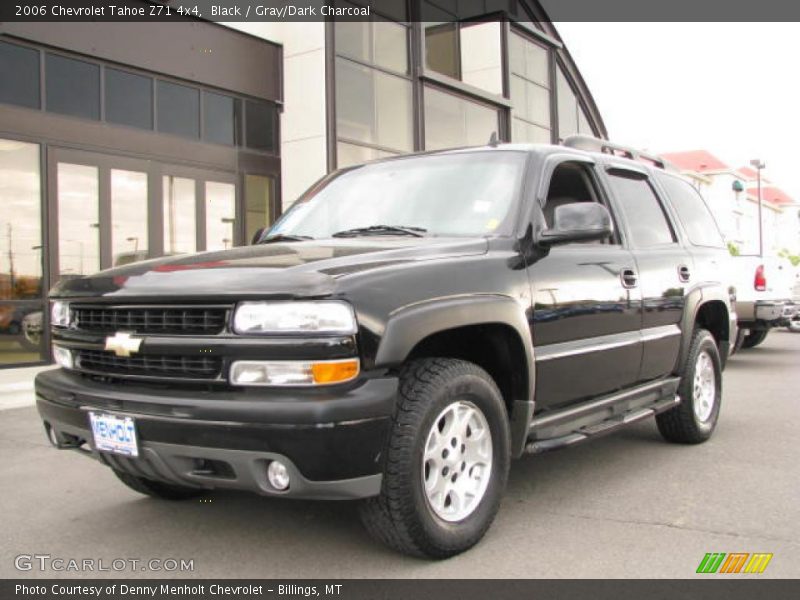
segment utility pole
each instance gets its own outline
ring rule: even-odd
[[[749,162],[757,171],[757,183],[758,205],[758,224],[759,246],[759,256],[763,258],[763,233],[762,210],[761,170],[765,167],[765,163],[758,159],[754,159]]]

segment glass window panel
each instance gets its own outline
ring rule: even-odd
[[[590,135],[594,135],[594,132],[590,124],[590,122],[582,108],[579,107],[578,114],[578,127],[579,133]]]
[[[549,78],[548,50],[532,42],[524,41],[525,53],[525,69],[524,73],[527,79],[540,84],[546,87],[550,87]]]
[[[148,252],[148,212],[147,208],[148,198],[148,173],[113,169],[110,175],[111,195],[111,216],[112,266],[119,266],[146,259]]]
[[[470,84],[494,94],[502,94],[501,22],[487,22],[468,25],[462,25],[460,32],[461,70],[461,78],[465,83]]]
[[[186,86],[159,80],[157,84],[157,111],[158,131],[193,138],[199,138],[199,90]]]
[[[208,181],[205,186],[206,206],[206,249],[211,251],[227,249],[234,245],[235,208],[235,185],[230,183],[212,182]]]
[[[152,78],[111,68],[105,68],[105,121],[146,129],[153,129],[152,101],[153,85]]]
[[[0,41],[0,102],[38,109],[40,105],[40,84],[39,51],[32,49]]]
[[[245,242],[250,242],[257,230],[267,227],[272,221],[271,211],[273,187],[273,181],[271,177],[247,174],[245,178]]]
[[[558,112],[559,138],[563,140],[568,136],[573,134],[578,133],[577,101],[575,95],[560,67],[557,71],[556,84],[557,100]]]
[[[640,248],[672,243],[674,240],[672,232],[660,203],[649,183],[646,179],[633,176],[611,175],[609,179],[614,194],[622,207],[628,222],[633,245]]]
[[[715,220],[702,196],[687,182],[674,176],[658,174],[658,179],[666,190],[670,202],[678,214],[690,241],[693,245],[723,248],[725,244],[723,237]]]
[[[48,111],[74,116],[92,119],[100,119],[100,69],[97,65],[74,59],[52,54],[46,54],[46,107]]]
[[[57,168],[59,263],[60,277],[75,277],[91,274],[99,270],[100,266],[99,248],[98,167],[64,163],[58,163]]]
[[[518,118],[512,118],[512,141],[522,143],[551,143],[551,133],[550,129],[533,124]]]
[[[338,168],[342,168],[394,155],[393,153],[383,151],[371,148],[343,142],[337,143],[337,164]]]
[[[337,54],[380,66],[384,68],[404,73],[408,72],[407,43],[408,27],[388,21],[379,20],[371,22],[343,21],[335,21],[335,41]]]
[[[0,236],[0,300],[16,300],[41,297],[42,257],[40,198],[40,162],[39,145],[0,139]]]
[[[229,145],[236,144],[236,128],[239,100],[229,96],[210,92],[203,92],[204,112],[204,140]]]
[[[434,71],[456,79],[460,78],[459,60],[458,23],[446,22],[444,23],[425,23],[425,61],[426,67]]]
[[[432,150],[453,147],[487,144],[492,134],[499,131],[497,110],[478,104],[457,96],[426,87],[425,92],[425,149]]]
[[[246,142],[248,147],[272,152],[276,152],[276,130],[277,114],[274,105],[267,103],[248,100],[245,102],[246,108]]]
[[[408,80],[390,75],[337,58],[336,85],[337,130],[340,137],[382,146],[400,151],[411,151],[413,147],[411,85]]]
[[[168,176],[163,176],[164,240],[164,254],[169,255],[184,253],[191,253],[196,251],[196,216],[195,183],[193,179]]]

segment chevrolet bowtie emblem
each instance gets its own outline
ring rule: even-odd
[[[133,338],[131,333],[124,332],[118,332],[113,336],[107,337],[105,343],[105,350],[114,352],[117,357],[128,357],[132,354],[138,352],[143,341],[141,338]]]

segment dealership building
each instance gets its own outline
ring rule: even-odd
[[[0,23],[0,368],[48,362],[46,293],[60,278],[74,277],[149,257],[246,245],[256,230],[272,223],[309,185],[331,170],[397,154],[487,143],[494,133],[500,141],[555,142],[575,132],[607,137],[594,100],[557,32],[535,0],[410,0],[373,2],[371,21],[261,22],[162,22]],[[471,13],[456,12],[467,4]]]

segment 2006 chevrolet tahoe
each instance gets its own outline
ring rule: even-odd
[[[109,466],[121,481],[138,492],[168,499],[188,498],[217,487],[247,490],[268,496],[361,500],[363,523],[377,537],[403,553],[442,558],[464,551],[482,538],[498,510],[512,458],[570,445],[655,415],[660,433],[671,442],[697,444],[712,436],[721,408],[721,370],[737,331],[731,291],[719,276],[727,251],[711,214],[693,188],[653,159],[592,138],[573,137],[562,146],[495,145],[401,157],[340,170],[316,183],[276,224],[247,247],[142,262],[59,283],[51,292],[53,355],[61,367],[36,378],[37,405],[51,441],[60,448],[77,449]]]

